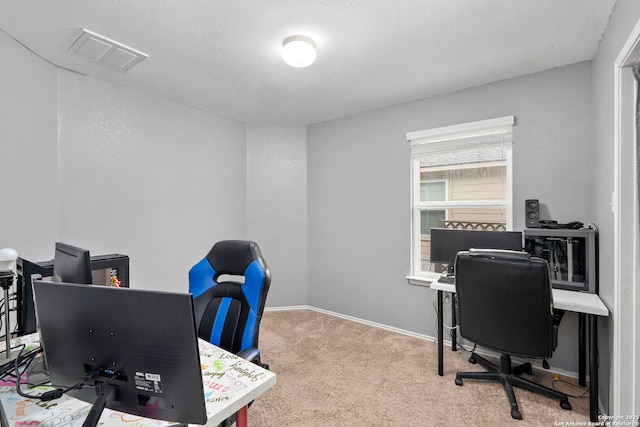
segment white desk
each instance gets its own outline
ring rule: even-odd
[[[596,422],[598,415],[598,364],[597,331],[596,316],[609,316],[609,311],[597,294],[593,294],[559,289],[552,289],[554,308],[557,309],[575,312],[579,314],[579,382],[582,386],[586,385],[586,368],[585,355],[589,360],[589,374],[590,380],[589,384],[590,400],[590,420]],[[438,318],[437,322],[438,344],[438,375],[443,376],[443,292],[456,293],[455,284],[446,284],[435,281],[431,283],[430,288],[437,291]],[[456,351],[456,331],[452,329],[452,351]],[[452,311],[453,326],[456,326],[455,315],[455,310]],[[588,336],[588,355],[586,351],[587,334]]]
[[[206,426],[216,426],[231,415],[237,413],[237,426],[247,426],[247,405],[263,393],[276,384],[276,375],[271,372],[200,339],[199,342],[205,400],[208,421]],[[18,395],[13,387],[0,385],[0,424],[4,427],[20,425],[34,425],[74,427],[81,426],[92,405],[66,395],[59,399],[47,402],[24,398]],[[100,419],[103,427],[131,426],[140,427],[161,427],[175,425],[174,423],[142,418],[107,409],[105,409]],[[38,390],[31,389],[32,394]]]

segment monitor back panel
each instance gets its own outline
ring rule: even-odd
[[[102,370],[96,380],[104,382],[111,376],[110,383],[118,386],[119,399],[108,406],[112,409],[158,419],[194,423],[206,422],[206,414],[192,299],[189,294],[185,294],[39,281],[34,281],[33,285],[40,335],[52,381],[57,386],[72,386],[93,368]],[[96,392],[91,386],[69,393],[75,397],[91,402],[96,399]]]

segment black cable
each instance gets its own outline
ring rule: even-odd
[[[14,370],[15,365],[13,360],[12,362],[8,362],[0,367],[0,379],[5,380],[11,381],[12,379],[7,378],[11,375],[9,373]],[[22,344],[22,347],[18,356],[15,360],[15,364],[16,363],[21,359],[22,350],[23,351],[25,346],[26,345]],[[13,377],[13,375],[10,376]],[[9,351],[8,349],[7,352]]]
[[[94,369],[86,374],[82,379],[72,386],[65,389],[59,387],[52,390],[46,391],[39,395],[31,395],[24,392],[20,389],[20,383],[18,380],[16,383],[16,390],[19,395],[23,397],[34,399],[38,399],[43,402],[52,400],[57,399],[61,397],[66,393],[71,390],[80,389],[89,381],[100,373],[100,370]],[[16,369],[17,371],[17,364]]]
[[[0,367],[0,377],[4,380],[12,381],[18,384],[22,375],[41,350],[41,348],[37,347],[28,351],[27,353],[23,354],[26,345],[22,344],[17,358],[12,362],[10,362]],[[21,372],[19,367],[25,364],[25,368]],[[15,373],[11,374],[12,370]]]
[[[576,398],[585,398],[589,397],[590,393],[588,388],[577,385],[567,381],[558,379],[558,380],[554,379],[552,382],[552,388],[555,390],[565,394],[569,397]],[[556,383],[561,383],[574,387],[578,389],[583,390],[583,394],[575,395],[569,394],[563,391],[556,388]]]

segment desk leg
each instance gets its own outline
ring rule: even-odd
[[[438,375],[443,376],[443,291],[437,290],[437,323],[438,345]]]
[[[455,309],[456,305],[456,294],[452,292],[451,297],[452,313],[451,318],[452,316],[452,327],[451,331],[452,345],[452,351],[457,351],[457,332],[456,325],[457,327],[456,311]]]
[[[590,350],[589,361],[589,367],[590,383],[589,387],[590,391],[590,420],[593,422],[597,421],[598,413],[598,357],[597,334],[597,320],[595,315],[589,313],[588,317],[589,329],[589,346]]]
[[[587,334],[586,315],[585,313],[578,313],[579,327],[579,385],[583,387],[586,386],[586,360],[585,358],[587,354],[586,349],[586,338]]]
[[[249,407],[245,406],[244,407],[237,411],[236,414],[236,427],[248,427],[248,408]]]

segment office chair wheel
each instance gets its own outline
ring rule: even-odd
[[[471,356],[468,361],[469,361],[469,363],[475,364],[477,363],[476,359],[472,356]]]
[[[522,420],[522,416],[519,410],[515,409],[512,409],[511,411],[511,415],[513,419]]]
[[[463,383],[462,379],[457,376],[456,376],[455,380],[455,384],[462,387]]]
[[[561,408],[566,410],[570,410],[573,408],[568,400],[566,401],[561,401],[560,404]]]

